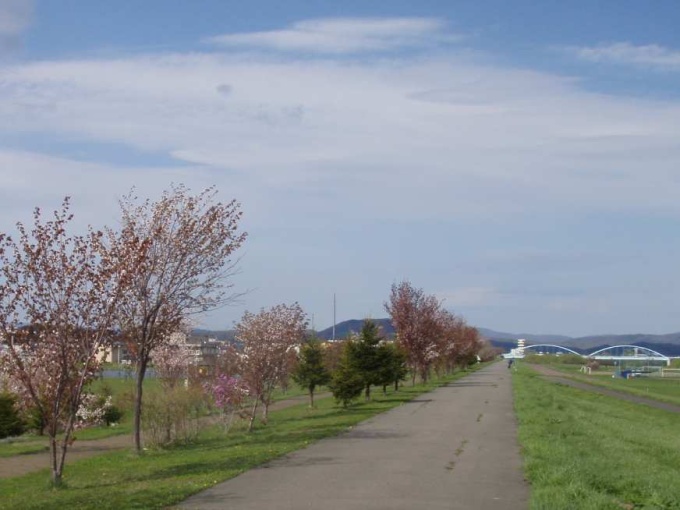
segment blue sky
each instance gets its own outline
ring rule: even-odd
[[[680,189],[680,4],[675,1],[456,1],[323,2],[119,0],[115,2],[0,0],[0,228],[9,231],[16,220],[29,221],[32,207],[56,208],[65,194],[72,195],[78,224],[116,224],[116,200],[133,185],[152,198],[173,182],[182,182],[197,190],[215,183],[224,199],[241,200],[248,239],[235,283],[237,290],[250,290],[241,304],[202,318],[203,327],[229,328],[245,310],[298,300],[320,329],[331,325],[333,292],[338,296],[338,320],[381,316],[391,283],[406,279],[443,299],[446,307],[465,316],[471,324],[505,331],[575,335],[679,331]]]

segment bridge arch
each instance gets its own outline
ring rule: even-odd
[[[632,358],[650,358],[668,360],[668,357],[656,351],[645,347],[633,345],[617,345],[603,348],[589,354],[588,357],[604,356],[607,351],[613,351],[616,349],[633,349],[636,354],[633,356],[626,356]]]
[[[531,349],[533,350],[537,348],[550,348],[560,350],[570,354],[574,354],[578,356],[583,357],[583,355],[571,349],[562,346],[551,344],[533,344],[531,345],[526,345],[524,348],[525,351]]]

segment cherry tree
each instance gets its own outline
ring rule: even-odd
[[[477,357],[483,347],[483,344],[478,330],[471,326],[464,324],[461,327],[459,332],[456,353],[457,354],[456,361],[459,366],[466,367],[477,362]]]
[[[252,429],[259,402],[263,405],[263,420],[266,424],[273,389],[290,376],[290,354],[302,344],[307,323],[306,316],[299,304],[295,303],[291,305],[281,304],[267,310],[262,309],[257,315],[246,311],[236,328],[236,339],[244,344],[241,356],[241,375],[254,401],[250,416],[249,431]]]
[[[119,309],[119,326],[135,359],[136,378],[133,431],[135,451],[141,452],[141,424],[143,383],[150,360],[155,351],[169,340],[187,318],[223,306],[236,298],[231,281],[238,261],[231,258],[246,239],[246,233],[238,231],[241,215],[240,204],[233,200],[226,203],[217,201],[217,190],[211,187],[193,196],[184,185],[174,185],[156,201],[147,200],[140,202],[132,192],[120,201],[123,231],[134,237],[146,240],[150,244],[147,258],[134,274],[133,285]]]
[[[167,341],[159,345],[154,352],[153,357],[154,368],[157,376],[164,390],[169,391],[173,390],[179,382],[186,379],[188,374],[188,369],[193,357],[191,350],[187,344],[185,335],[182,333],[173,333]]]
[[[436,369],[438,372],[443,369],[445,372],[450,373],[457,362],[458,353],[460,346],[460,337],[462,330],[466,325],[464,319],[447,310],[441,309],[439,319],[441,330],[441,335],[439,340],[438,351],[439,356],[436,362]]]
[[[224,431],[228,432],[233,422],[234,416],[240,411],[248,395],[248,389],[244,381],[239,378],[224,374],[219,374],[214,381],[205,384],[205,389],[212,397],[216,407],[220,410],[222,417]]]
[[[402,348],[406,351],[412,375],[412,380],[415,385],[415,377],[418,372],[423,380],[427,380],[430,368],[439,355],[438,346],[442,331],[442,327],[439,319],[441,307],[439,302],[434,296],[426,295],[422,289],[415,289],[408,280],[398,284],[392,285],[389,303],[385,303],[385,309],[391,316],[393,325],[396,331],[398,341]]]
[[[123,229],[119,235],[107,239],[104,233],[90,228],[86,235],[70,235],[67,230],[73,217],[66,197],[60,210],[55,211],[52,218],[45,221],[39,208],[34,211],[34,225],[30,230],[21,223],[17,224],[18,240],[0,234],[0,329],[5,345],[0,356],[0,362],[15,385],[25,405],[33,408],[44,425],[49,438],[52,481],[56,486],[61,483],[67,450],[72,441],[86,384],[95,377],[100,368],[100,354],[110,341],[116,308],[129,288],[133,271],[145,257],[147,244]]]

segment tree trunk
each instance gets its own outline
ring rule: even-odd
[[[50,457],[52,473],[52,484],[55,486],[60,486],[62,479],[62,470],[59,469],[58,456],[58,446],[56,437],[52,436],[49,441],[50,447]]]
[[[135,393],[133,430],[134,446],[135,452],[139,455],[142,451],[141,428],[142,401],[143,389],[143,383],[148,360],[146,355],[142,355],[137,367]]]
[[[370,384],[368,385],[366,385],[365,392],[365,399],[366,401],[370,401]]]
[[[386,395],[387,393],[387,384],[383,384],[383,395]]]
[[[62,441],[62,445],[61,443],[60,448],[58,462],[58,478],[54,482],[58,487],[62,482],[63,473],[69,438],[67,435]]]
[[[310,408],[314,408],[314,389],[310,387],[309,390],[310,404]]]
[[[263,402],[263,406],[262,421],[265,425],[268,423],[268,413],[269,403],[267,402]]]
[[[399,388],[399,380],[397,379],[395,379],[394,384],[394,388],[395,392],[397,392]]]
[[[255,398],[255,401],[252,409],[250,418],[249,423],[248,432],[252,432],[253,427],[259,401],[259,398]]]

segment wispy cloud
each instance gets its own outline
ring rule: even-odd
[[[17,46],[20,37],[30,24],[33,17],[33,0],[0,0],[0,54]]]
[[[576,55],[580,59],[593,62],[601,62],[625,65],[642,66],[675,71],[680,70],[680,51],[653,44],[647,45],[635,45],[625,42],[589,47],[579,47],[569,48],[569,51]]]
[[[539,229],[535,241],[516,240],[512,229],[530,219],[561,232],[560,219],[613,214],[626,218],[641,214],[680,219],[680,185],[676,163],[680,158],[680,103],[589,93],[575,80],[551,73],[502,66],[455,53],[393,52],[389,57],[343,58],[370,49],[416,47],[449,34],[439,20],[325,20],[300,23],[268,35],[273,42],[255,44],[259,34],[241,34],[245,41],[224,52],[157,52],[21,63],[0,66],[0,226],[7,228],[36,204],[57,204],[66,193],[81,201],[78,215],[97,225],[115,223],[116,197],[135,184],[148,196],[171,182],[186,182],[197,189],[210,183],[244,203],[246,229],[253,233],[248,249],[251,279],[243,287],[260,287],[265,277],[267,299],[283,302],[312,274],[315,307],[342,286],[353,306],[344,317],[359,316],[384,298],[385,289],[395,277],[407,276],[420,285],[430,271],[437,271],[429,289],[447,289],[445,306],[464,309],[476,323],[490,325],[484,309],[517,311],[517,324],[509,321],[507,328],[524,329],[520,321],[540,310],[535,326],[547,330],[571,313],[575,323],[585,310],[600,310],[598,301],[578,301],[563,289],[587,287],[591,279],[581,265],[599,271],[617,257],[601,260],[579,251],[573,258],[551,258],[551,246]],[[494,252],[510,249],[510,258],[485,258],[453,271],[465,256],[479,259],[477,242],[483,237]],[[281,58],[249,51],[254,46],[300,51]],[[368,251],[381,257],[375,267],[358,270]],[[362,252],[354,244],[374,235],[376,244]],[[603,234],[600,248],[591,247],[595,253],[615,251]],[[560,233],[580,247],[577,227]],[[447,259],[439,265],[422,262],[427,253]],[[411,264],[406,247],[421,239]],[[450,242],[443,249],[429,248],[431,240]],[[123,160],[109,155],[122,149],[131,154]],[[280,271],[274,260],[286,260],[287,271]],[[359,275],[371,275],[358,291]],[[314,26],[325,37],[314,43]],[[627,275],[642,273],[631,263]],[[631,318],[639,301],[630,299]],[[603,328],[613,319],[602,312]],[[144,163],[131,163],[140,153]],[[307,58],[317,45],[316,58]]]
[[[214,168],[215,176],[230,184],[235,172],[252,187],[279,188],[276,201],[304,196],[306,205],[333,209],[344,218],[455,218],[534,213],[538,211],[566,209],[651,210],[680,213],[680,184],[674,163],[679,157],[680,106],[589,94],[559,76],[479,65],[449,56],[433,59],[405,58],[360,62],[331,58],[273,61],[266,57],[189,53],[136,56],[130,58],[51,61],[0,68],[0,133],[46,133],[78,140],[123,144],[137,150],[162,153],[188,165]],[[346,196],[352,196],[354,207],[346,208]]]
[[[307,52],[319,54],[347,54],[390,50],[411,47],[419,47],[459,38],[445,32],[445,25],[443,21],[435,18],[336,18],[334,19],[316,19],[297,22],[285,29],[250,33],[221,35],[207,39],[208,42],[229,47],[253,47],[280,51]]]

